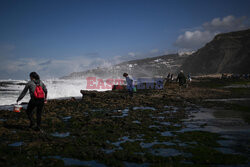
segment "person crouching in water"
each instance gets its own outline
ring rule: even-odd
[[[132,99],[133,95],[133,91],[134,87],[133,84],[133,80],[130,78],[129,77],[127,73],[124,73],[123,75],[126,79],[127,87],[128,93],[129,91],[129,95]]]
[[[33,128],[34,126],[33,114],[33,110],[36,106],[37,110],[36,114],[37,118],[37,125],[35,128],[36,131],[40,131],[41,123],[41,116],[44,105],[47,101],[46,102],[47,96],[47,89],[43,82],[40,79],[39,75],[35,72],[31,72],[30,75],[30,81],[28,82],[20,95],[17,100],[17,103],[25,96],[28,90],[29,90],[30,96],[31,98],[28,104],[27,110],[26,111],[28,118],[30,121],[30,126],[28,127]]]

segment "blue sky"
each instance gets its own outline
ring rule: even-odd
[[[99,66],[108,66],[126,60],[186,51],[192,51],[201,47],[219,33],[239,30],[249,28],[249,24],[250,12],[249,11],[250,1],[243,0],[239,1],[235,0],[211,0],[207,1],[199,0],[120,0],[47,0],[0,0],[0,79],[26,79],[30,71],[36,71],[44,78],[59,77],[77,71],[81,71]]]

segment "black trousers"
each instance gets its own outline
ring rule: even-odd
[[[129,96],[132,97],[133,97],[133,90],[128,90]]]
[[[41,116],[44,105],[44,99],[31,99],[28,104],[28,106],[26,112],[30,121],[30,125],[33,125],[34,123],[33,116],[33,112],[34,108],[37,108],[36,116],[37,118],[37,126],[40,127],[41,123]]]

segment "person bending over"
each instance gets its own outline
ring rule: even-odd
[[[123,75],[126,79],[127,87],[128,93],[129,91],[129,96],[132,97],[133,97],[133,91],[134,87],[133,84],[133,80],[130,78],[129,77],[127,73],[124,73]]]
[[[35,72],[31,72],[30,75],[30,80],[26,85],[17,100],[17,103],[25,96],[28,90],[29,90],[30,96],[30,100],[26,111],[28,118],[30,121],[30,128],[34,128],[33,111],[34,108],[37,108],[36,112],[37,120],[37,125],[35,128],[36,131],[40,131],[41,123],[41,118],[42,112],[44,105],[47,101],[46,102],[47,96],[47,89],[45,85],[40,79],[39,75]]]

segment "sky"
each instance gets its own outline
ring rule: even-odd
[[[157,0],[21,0],[0,0],[0,79],[27,79],[30,72],[35,71],[39,73],[42,78],[57,78],[76,72],[98,67],[107,67],[124,61],[173,53],[177,53],[195,51],[213,39],[216,34],[221,33],[246,29],[250,26],[250,0]]]

